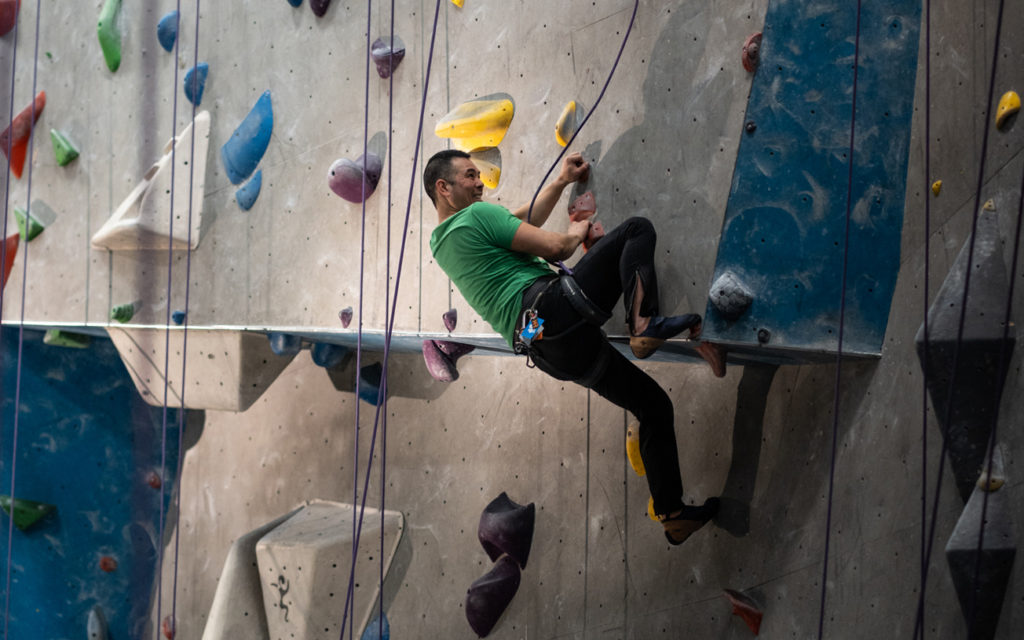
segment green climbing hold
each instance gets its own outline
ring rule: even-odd
[[[117,22],[118,15],[122,0],[106,0],[99,17],[97,32],[101,48],[107,65],[111,72],[116,72],[121,62],[121,36]]]
[[[34,216],[19,207],[14,207],[14,214],[18,225],[20,237],[27,242],[32,240],[36,237],[45,229],[45,225]]]
[[[50,134],[57,162],[59,166],[65,166],[74,160],[79,156],[79,152],[72,142],[61,132],[51,128]]]
[[[0,495],[0,505],[6,513],[12,517],[16,526],[24,532],[44,517],[56,511],[55,505],[15,498],[13,502],[13,516],[12,512],[12,498],[7,495]]]
[[[75,348],[87,348],[91,342],[90,336],[83,334],[77,334],[63,331],[56,329],[49,329],[44,335],[43,342],[48,345]]]
[[[125,304],[117,305],[112,308],[110,314],[110,319],[121,323],[125,323],[131,320],[135,312],[135,307],[134,303],[127,303]]]

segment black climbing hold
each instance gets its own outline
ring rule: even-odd
[[[992,429],[997,417],[1001,394],[1015,341],[1012,327],[1004,340],[1003,316],[1008,282],[995,212],[982,211],[979,217],[962,340],[957,356],[957,338],[965,281],[969,241],[965,244],[928,312],[929,340],[925,344],[922,327],[915,338],[919,360],[927,367],[928,389],[949,453],[949,459],[962,499],[966,502],[970,497],[985,457]],[[952,372],[953,358],[957,357],[957,370]],[[950,389],[950,377],[955,375],[954,388]]]
[[[741,316],[750,306],[754,297],[751,291],[736,274],[731,271],[725,271],[715,280],[711,287],[709,297],[712,304],[725,319],[734,320]]]
[[[750,134],[754,133],[758,127],[754,121],[747,121],[745,128],[747,133]]]
[[[525,506],[517,504],[508,497],[507,493],[503,492],[489,504],[482,513],[478,528],[478,537],[484,549],[492,561],[505,553],[517,562],[521,568],[525,568],[531,547],[535,520],[535,507],[533,503]]]
[[[470,626],[481,639],[490,633],[518,590],[521,576],[520,569],[516,562],[508,556],[503,556],[488,573],[473,582],[467,593],[466,602],[466,615]]]
[[[757,337],[759,344],[767,344],[771,338],[771,334],[769,330],[763,328],[758,330]]]
[[[311,355],[314,363],[321,367],[329,369],[334,367],[341,363],[348,351],[346,347],[329,343],[315,343],[311,349]]]
[[[272,352],[276,355],[283,356],[293,356],[301,350],[301,338],[295,335],[277,332],[272,332],[268,334],[268,338]]]
[[[1012,572],[1016,549],[1014,528],[1011,515],[1010,497],[1006,491],[989,492],[985,512],[985,525],[981,548],[980,564],[978,554],[978,542],[981,535],[982,510],[986,492],[976,488],[964,509],[946,547],[946,558],[968,628],[972,628],[969,637],[973,640],[987,640],[995,637],[1002,606]],[[973,612],[973,625],[970,618]]]

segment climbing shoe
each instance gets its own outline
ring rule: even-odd
[[[702,506],[684,506],[679,514],[673,517],[667,516],[659,516],[659,520],[663,525],[666,537],[670,544],[679,545],[686,541],[690,536],[702,527],[717,514],[720,506],[720,501],[718,497],[707,498]]]
[[[647,327],[640,335],[630,337],[630,346],[635,358],[642,359],[649,357],[668,339],[690,329],[689,338],[695,338],[700,334],[701,318],[698,314],[684,314],[677,316],[652,316]]]

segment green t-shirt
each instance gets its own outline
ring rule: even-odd
[[[430,247],[436,261],[451,279],[467,301],[511,346],[520,308],[522,291],[539,277],[553,274],[551,267],[539,257],[509,249],[514,235],[522,221],[514,216],[503,206],[482,202],[477,202],[446,219],[431,234]]]

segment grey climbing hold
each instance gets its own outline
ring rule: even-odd
[[[710,290],[709,297],[712,303],[722,316],[730,320],[734,320],[741,316],[750,306],[754,297],[751,291],[736,274],[731,271],[725,271],[713,283]]]
[[[392,39],[377,38],[371,45],[371,57],[375,64],[380,78],[389,78],[399,64],[403,59],[405,54],[405,46],[401,39],[396,36]]]
[[[99,605],[94,605],[89,614],[87,622],[87,633],[89,640],[107,640],[108,636],[108,626],[102,611]]]
[[[520,567],[510,556],[502,556],[488,573],[473,582],[467,593],[466,602],[466,615],[470,626],[479,637],[486,637],[492,630],[518,590],[521,577]]]
[[[504,491],[489,503],[482,513],[478,527],[478,538],[484,549],[492,561],[505,554],[512,558],[521,568],[525,569],[531,548],[535,522],[535,505],[531,503],[525,506],[518,504],[510,499]]]
[[[177,10],[172,10],[163,16],[160,20],[157,27],[157,35],[160,45],[168,52],[172,51],[177,37],[178,27],[178,20],[179,14]]]
[[[282,356],[295,356],[301,349],[302,341],[300,336],[278,332],[272,332],[268,334],[268,338],[271,350],[275,355]]]
[[[1010,497],[1006,491],[985,492],[977,488],[972,494],[946,546],[946,556],[951,575],[968,628],[973,628],[969,636],[973,640],[987,640],[995,637],[1002,606],[1012,572],[1016,549]],[[986,496],[984,536],[981,531],[982,510]],[[980,559],[978,553],[979,537],[982,541]]]
[[[995,213],[982,211],[978,218],[969,294],[964,322],[962,340],[957,354],[958,336],[970,241],[966,242],[928,312],[929,339],[925,344],[923,324],[915,339],[918,356],[926,370],[929,394],[946,443],[952,470],[962,499],[967,502],[978,478],[998,412],[1002,390],[1015,342],[1014,330],[1010,328],[1005,339],[1003,322],[1008,282]],[[954,378],[954,387],[950,388],[950,377]],[[952,370],[955,357],[958,370]]]
[[[334,367],[341,363],[348,351],[346,347],[329,343],[314,343],[311,349],[312,358],[315,364],[324,368],[329,369]]]

